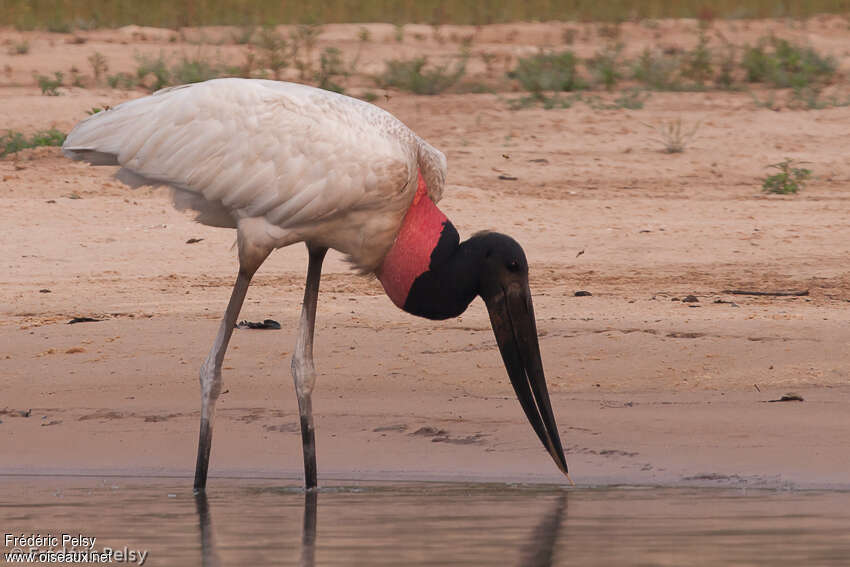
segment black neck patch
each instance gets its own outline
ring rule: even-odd
[[[450,221],[446,220],[443,225],[439,240],[432,252],[428,270],[416,278],[411,287],[403,308],[406,312],[432,320],[440,320],[458,316],[463,313],[476,295],[478,282],[477,263],[468,261],[460,243],[458,232]]]

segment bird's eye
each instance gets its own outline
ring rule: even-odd
[[[519,263],[517,260],[513,260],[508,263],[507,268],[509,271],[514,272],[518,272],[519,270]]]

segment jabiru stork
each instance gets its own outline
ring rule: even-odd
[[[548,395],[540,353],[524,251],[513,238],[494,232],[481,232],[461,243],[456,229],[436,205],[445,189],[446,157],[385,110],[364,101],[303,85],[265,80],[226,78],[169,88],[92,115],[72,129],[62,147],[65,156],[97,165],[118,165],[117,177],[129,185],[170,186],[176,208],[197,212],[196,220],[206,225],[236,229],[239,267],[236,281],[211,351],[200,369],[201,413],[194,491],[205,491],[213,428],[214,408],[222,387],[221,365],[252,276],[273,250],[299,242],[306,243],[309,259],[303,303],[291,367],[299,406],[306,489],[318,486],[311,396],[315,382],[312,345],[322,263],[328,248],[341,251],[361,274],[375,274],[393,303],[410,314],[436,320],[457,317],[479,295],[485,302],[503,361],[518,399],[537,436],[565,475],[568,469]]]

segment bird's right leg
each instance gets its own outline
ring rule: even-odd
[[[201,416],[198,451],[194,484],[195,493],[205,490],[211,445],[215,403],[221,391],[221,370],[226,350],[234,329],[252,277],[256,271],[272,250],[247,246],[239,239],[239,272],[226,310],[213,346],[200,371],[201,397]]]
[[[315,370],[313,360],[313,339],[318,295],[322,264],[327,251],[325,247],[313,247],[308,244],[309,262],[302,311],[297,333],[296,345],[291,366],[299,408],[302,437],[302,443],[305,471],[305,486],[308,491],[317,488],[317,471],[314,426],[311,398],[315,380]]]

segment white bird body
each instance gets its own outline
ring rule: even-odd
[[[197,220],[205,224],[239,229],[241,246],[276,248],[303,241],[344,252],[361,272],[374,272],[392,245],[417,188],[417,171],[421,172],[434,203],[441,197],[446,175],[446,158],[392,115],[375,106],[349,97],[303,85],[272,81],[229,78],[165,89],[147,97],[130,101],[90,117],[73,128],[63,147],[66,156],[99,164],[122,165],[116,176],[131,185],[164,185],[171,186],[176,207],[198,211]]]
[[[478,295],[485,301],[509,377],[532,427],[563,473],[568,470],[546,390],[528,281],[528,264],[521,246],[509,237],[496,233],[479,233],[461,244],[456,229],[435,204],[441,196],[446,176],[446,158],[389,113],[368,103],[307,86],[263,80],[221,79],[163,90],[89,117],[72,130],[62,147],[66,156],[100,165],[121,165],[116,176],[131,185],[163,185],[171,187],[177,208],[196,210],[198,222],[237,229],[239,272],[211,351],[200,369],[201,417],[194,487],[201,492],[206,487],[215,405],[221,391],[223,360],[252,277],[273,249],[305,241],[309,256],[304,298],[291,367],[299,406],[306,488],[318,486],[312,396],[316,376],[312,348],[322,262],[329,247],[343,252],[362,273],[375,273],[394,303],[409,313],[438,320],[458,316]]]

